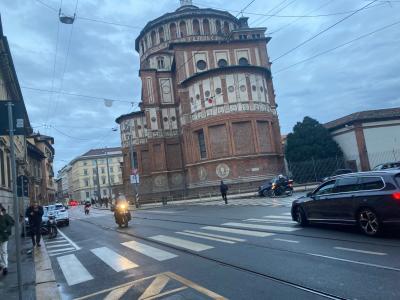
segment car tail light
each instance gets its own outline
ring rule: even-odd
[[[400,200],[400,192],[397,192],[392,195],[394,199],[399,200]]]

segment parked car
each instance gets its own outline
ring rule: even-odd
[[[44,208],[48,210],[48,214],[50,215],[54,215],[56,219],[57,226],[63,225],[65,226],[69,226],[69,215],[66,207],[62,204],[56,203],[58,204],[46,206]]]
[[[384,171],[374,171],[341,175],[336,177],[321,184],[317,189],[298,199],[292,203],[291,215],[293,220],[304,226],[310,223],[322,223],[352,225],[357,225],[364,234],[371,236],[376,236],[383,232],[385,227],[400,225],[400,170],[388,170]]]
[[[346,174],[352,173],[354,172],[350,169],[337,169],[337,170],[333,172],[330,176],[324,178],[320,181],[324,182],[336,176]]]
[[[378,165],[373,168],[374,171],[381,170],[396,168],[400,168],[400,161],[396,162],[389,162],[381,164]]]

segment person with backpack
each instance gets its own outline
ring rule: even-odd
[[[8,273],[8,243],[9,237],[11,234],[11,230],[14,225],[14,221],[12,217],[8,214],[7,213],[5,208],[0,205],[0,271],[4,274],[2,275],[7,275]]]
[[[225,204],[228,204],[227,195],[228,189],[229,189],[227,185],[222,181],[221,182],[220,187],[220,191],[223,199],[225,202]]]

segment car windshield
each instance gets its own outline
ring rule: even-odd
[[[56,204],[55,207],[56,210],[60,210],[64,209],[64,206],[61,204]]]

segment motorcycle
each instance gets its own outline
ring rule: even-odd
[[[115,208],[114,209],[114,213],[115,221],[119,226],[120,227],[128,227],[128,224],[131,219],[131,214],[128,208],[128,204],[126,203],[120,203],[122,204],[117,204]]]
[[[56,238],[58,233],[58,231],[56,223],[56,219],[54,215],[50,215],[52,216],[49,216],[47,222],[46,221],[46,226],[42,226],[42,234],[47,234],[50,240],[51,239]]]
[[[264,185],[259,188],[259,195],[261,196],[275,198],[273,197],[284,196],[292,196],[293,194],[293,180],[286,179],[282,180],[279,179],[279,178],[275,178],[271,180],[271,181]]]

